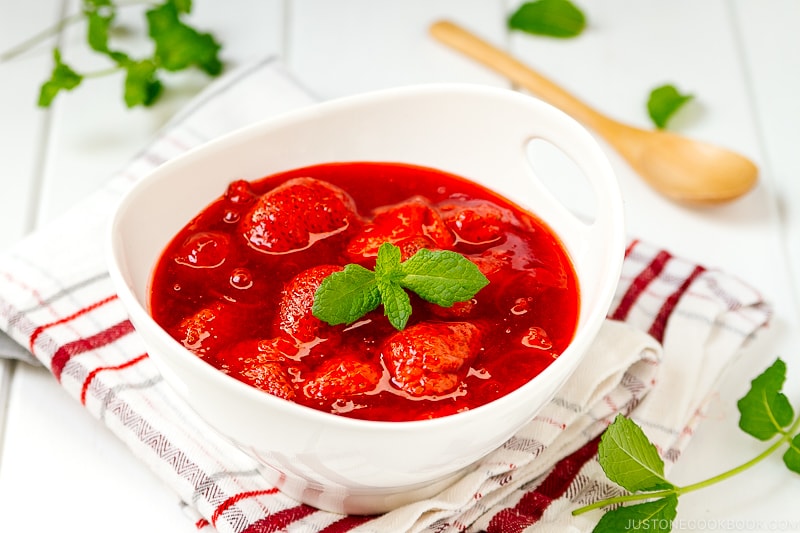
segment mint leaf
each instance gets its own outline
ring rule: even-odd
[[[400,269],[402,254],[400,248],[390,243],[386,242],[379,247],[376,259],[375,274],[380,278],[388,279],[392,277],[402,276]]]
[[[404,275],[400,269],[402,256],[400,248],[388,242],[382,244],[379,248],[376,260],[375,273],[378,288],[384,308],[384,314],[393,326],[398,330],[404,329],[410,317],[412,310],[409,296],[397,282]]]
[[[340,324],[349,324],[376,308],[381,302],[381,298],[373,272],[357,264],[348,264],[343,271],[334,273],[324,279],[316,292],[312,309],[312,314],[321,320],[333,325]]]
[[[586,25],[586,18],[582,11],[568,0],[538,0],[522,4],[512,15],[507,22],[510,29],[523,31],[531,34],[561,38],[570,38],[579,35],[584,29]]]
[[[38,106],[42,107],[46,107],[50,106],[52,102],[60,91],[65,90],[71,90],[78,86],[84,77],[62,62],[59,48],[55,48],[53,52],[55,63],[50,79],[41,86],[38,102]]]
[[[800,474],[800,434],[797,434],[790,443],[790,448],[783,454],[783,460],[786,466],[793,472]]]
[[[655,447],[648,439],[639,426],[629,419],[619,414],[606,430],[598,447],[598,460],[608,478],[631,492],[674,488],[674,485],[664,478],[664,464]]]
[[[672,530],[674,520],[677,515],[678,498],[675,494],[650,502],[623,507],[619,507],[606,513],[594,528],[592,533],[617,533],[629,531],[645,531],[657,533],[666,533]]]
[[[221,47],[211,34],[200,32],[182,22],[179,17],[180,12],[177,6],[182,6],[169,1],[155,8],[148,10],[146,14],[149,34],[155,43],[154,57],[160,66],[170,71],[177,71],[193,66],[197,67],[212,76],[221,73],[222,65],[218,57],[218,53]]]
[[[408,294],[398,284],[390,282],[379,280],[377,284],[384,307],[384,314],[395,329],[400,330],[404,329],[412,312],[412,308]]]
[[[743,431],[760,440],[766,440],[771,438],[791,423],[794,416],[794,411],[788,399],[781,391],[786,375],[786,364],[779,358],[761,374],[752,380],[750,391],[736,403],[740,413],[739,426]]]
[[[675,86],[667,84],[656,88],[651,91],[647,104],[648,113],[658,129],[665,129],[670,118],[685,104],[694,97],[689,94],[681,94]]]
[[[475,264],[456,252],[448,251],[432,251],[425,249],[421,249],[413,256],[403,263],[400,267],[404,275],[400,281],[402,286],[411,290],[427,301],[446,307],[451,307],[454,303],[467,300],[488,284],[488,279],[483,275]]]
[[[91,49],[101,53],[105,53],[109,51],[108,45],[109,35],[109,31],[115,15],[113,10],[107,9],[97,10],[88,11],[84,14],[87,18],[87,41]]]
[[[148,106],[152,105],[160,94],[163,86],[156,76],[157,68],[151,59],[137,62],[128,62],[125,67],[127,72],[125,80],[124,96],[124,100],[128,108],[139,105]]]

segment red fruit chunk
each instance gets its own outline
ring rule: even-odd
[[[429,238],[425,236],[420,236],[416,237],[413,237],[399,241],[395,244],[400,248],[401,254],[401,260],[405,260],[411,257],[418,251],[423,248],[431,250],[434,250],[440,247]]]
[[[199,356],[203,357],[210,353],[218,351],[226,341],[236,334],[240,321],[233,304],[223,301],[216,301],[182,320],[178,327],[177,338],[184,346]]]
[[[226,201],[232,204],[247,204],[254,200],[257,196],[249,182],[245,180],[235,180],[229,184],[224,195]]]
[[[498,274],[511,268],[513,261],[513,254],[507,251],[490,248],[478,256],[470,256],[468,257],[478,268],[485,276],[491,280]]]
[[[437,211],[424,198],[415,197],[405,202],[376,211],[371,223],[367,224],[348,244],[347,253],[357,259],[375,257],[380,246],[386,241],[401,247],[401,256],[404,261],[420,248],[437,249],[450,249],[454,243],[454,238]]]
[[[554,272],[545,268],[535,267],[508,276],[497,284],[497,304],[500,309],[506,308],[516,315],[531,313],[542,307],[538,297],[547,289],[555,289],[562,290],[567,288],[568,279],[558,271]]]
[[[454,201],[441,204],[438,206],[443,219],[449,228],[458,236],[459,240],[472,244],[494,244],[501,241],[505,234],[507,226],[515,223],[515,218],[511,212],[492,203],[481,201]]]
[[[230,241],[229,236],[223,233],[211,231],[201,231],[190,235],[183,243],[175,257],[175,262],[182,265],[195,268],[213,268],[222,265],[226,257],[229,253]]]
[[[252,386],[275,396],[289,400],[293,400],[296,395],[291,382],[291,377],[279,362],[266,362],[255,364],[243,370],[236,378]]]
[[[453,392],[459,386],[480,349],[480,330],[470,322],[423,322],[391,335],[385,342],[382,349],[382,355],[395,384],[406,393],[416,397],[441,395]]]
[[[304,271],[297,275],[288,282],[282,291],[278,316],[278,326],[281,331],[291,336],[298,341],[303,342],[311,341],[319,337],[321,332],[330,327],[312,314],[312,309],[315,293],[324,279],[332,273],[343,270],[343,266],[331,265],[320,265]]]
[[[477,306],[477,300],[473,298],[473,299],[455,303],[449,307],[445,307],[434,304],[429,304],[432,313],[439,317],[446,318],[456,318],[465,319],[472,315]]]
[[[296,398],[291,376],[288,371],[287,356],[292,355],[297,351],[293,344],[283,339],[276,338],[267,340],[249,340],[238,343],[234,346],[223,351],[218,358],[225,362],[219,366],[223,371],[245,383],[276,396],[291,400]]]
[[[381,379],[381,369],[377,364],[362,360],[352,356],[339,356],[324,362],[312,375],[303,388],[304,395],[310,399],[323,400],[334,400],[343,399],[368,392],[375,389]]]
[[[327,182],[305,177],[290,179],[261,196],[250,211],[242,220],[240,228],[250,245],[257,250],[269,253],[283,253],[304,249],[321,239],[344,230],[358,217],[354,201],[344,190]]]

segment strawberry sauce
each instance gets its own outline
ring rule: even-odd
[[[194,354],[230,376],[276,396],[336,415],[372,420],[401,421],[440,417],[477,407],[517,389],[541,372],[567,347],[575,332],[579,306],[579,292],[575,272],[559,239],[539,219],[491,191],[461,177],[428,168],[392,163],[359,162],[324,164],[286,172],[252,181],[236,180],[174,237],[156,266],[151,286],[150,309],[155,320]],[[350,325],[329,326],[311,314],[314,292],[324,278],[353,262],[373,270],[378,247],[388,241],[400,247],[403,261],[420,249],[456,251],[474,262],[490,282],[470,300],[446,308],[427,302],[410,293],[413,312],[404,331],[394,330],[380,307]]]

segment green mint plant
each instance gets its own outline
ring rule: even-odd
[[[783,461],[789,470],[800,474],[800,415],[796,416],[788,399],[782,391],[786,376],[786,364],[780,358],[751,382],[750,391],[736,403],[740,414],[739,427],[745,432],[761,441],[776,440],[761,453],[745,463],[705,480],[685,486],[678,486],[667,480],[664,474],[664,465],[655,448],[638,425],[620,414],[604,433],[598,448],[598,460],[606,476],[630,493],[596,502],[573,511],[574,516],[591,510],[620,504],[605,514],[594,528],[594,533],[616,533],[634,530],[646,522],[649,530],[658,533],[670,532],[677,513],[678,500],[681,495],[701,489],[741,473],[780,450],[784,450]],[[643,502],[632,505],[619,505],[636,501]]]
[[[57,46],[53,48],[54,66],[49,79],[44,82],[40,88],[38,103],[39,107],[49,107],[61,91],[71,91],[88,79],[123,72],[124,76],[123,98],[127,107],[149,106],[156,102],[162,92],[161,75],[165,72],[175,72],[194,67],[213,77],[221,74],[222,64],[218,56],[221,46],[211,34],[198,31],[183,20],[192,10],[192,0],[164,0],[148,3],[145,13],[147,34],[152,42],[152,54],[142,57],[135,57],[112,46],[110,37],[117,28],[115,21],[119,9],[142,3],[116,3],[111,0],[83,0],[80,13],[63,19],[52,28],[27,41],[15,49],[3,54],[2,60],[7,60],[59,31],[66,26],[83,20],[86,24],[86,42],[91,50],[108,58],[109,68],[94,72],[82,72],[63,62],[61,50]]]
[[[407,290],[412,291],[425,300],[448,308],[455,303],[468,300],[489,283],[474,263],[454,251],[433,251],[421,249],[405,261],[401,261],[401,249],[390,243],[383,243],[378,250],[374,272],[358,264],[348,264],[342,271],[334,273],[324,279],[315,294],[312,312],[319,319],[332,325],[352,323],[383,303],[385,316],[397,330],[404,329],[413,311]]]

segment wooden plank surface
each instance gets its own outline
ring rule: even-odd
[[[321,100],[405,84],[449,81],[509,86],[502,78],[430,40],[426,28],[440,17],[452,18],[531,64],[598,108],[635,125],[648,126],[644,105],[648,91],[658,83],[673,82],[696,97],[673,127],[683,133],[737,149],[754,158],[763,169],[759,189],[739,202],[710,209],[687,208],[662,199],[646,186],[614,152],[609,153],[624,190],[629,233],[668,248],[675,253],[734,273],[757,287],[774,306],[775,317],[769,330],[750,347],[723,379],[708,414],[673,474],[686,482],[745,460],[763,447],[737,430],[735,403],[754,374],[779,354],[789,362],[789,398],[800,400],[800,286],[800,130],[795,122],[800,115],[800,5],[794,0],[670,0],[583,2],[590,24],[585,34],[575,40],[556,40],[507,32],[504,19],[517,2],[474,0],[411,0],[401,3],[370,0],[293,0],[209,2],[195,1],[195,23],[215,32],[226,45],[224,57],[232,66],[277,53],[298,80]],[[0,459],[0,531],[54,530],[80,523],[85,531],[158,531],[194,531],[194,526],[172,494],[119,443],[62,391],[46,370],[20,363],[14,372],[0,362],[0,394],[8,405]],[[122,107],[118,79],[97,80],[59,99],[49,114],[32,106],[37,87],[50,68],[49,49],[42,46],[0,66],[0,160],[4,164],[0,197],[0,250],[37,225],[48,222],[101,185],[153,137],[154,133],[206,83],[199,75],[172,78],[174,92],[154,110],[128,110]],[[734,481],[682,499],[679,514],[684,531],[703,530],[701,520],[753,520],[754,531],[792,525],[800,484],[778,461],[769,461]],[[36,0],[22,3],[0,0],[0,52],[46,25],[63,8],[58,0]],[[92,60],[80,46],[79,27],[64,33],[65,56],[77,62]],[[545,160],[542,172],[562,173],[556,162]]]

